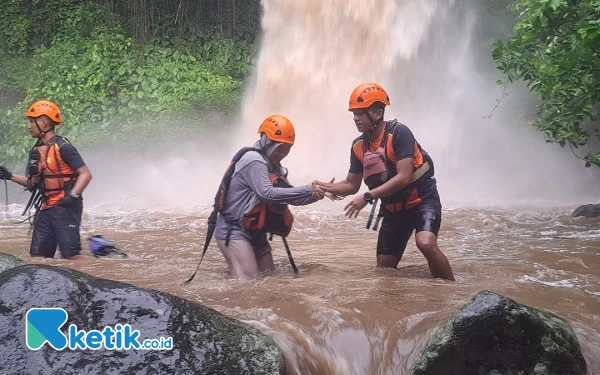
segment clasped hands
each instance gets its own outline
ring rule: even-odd
[[[313,194],[318,194],[322,197],[324,196],[328,197],[331,201],[341,200],[345,197],[336,194],[332,192],[333,185],[335,178],[332,178],[329,183],[318,181],[316,180],[312,182],[312,185],[315,190]],[[367,203],[365,200],[363,195],[359,195],[354,198],[345,206],[346,216],[352,218],[356,218],[361,209],[365,207]]]
[[[335,180],[334,176],[329,183],[324,183],[316,180],[311,183],[314,190],[312,196],[315,201],[321,200],[326,197],[333,201],[343,199],[343,198],[331,193],[328,189]]]

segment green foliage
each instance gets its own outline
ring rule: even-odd
[[[505,73],[509,82],[520,80],[526,81],[531,91],[535,92],[542,98],[539,119],[532,125],[546,133],[549,142],[557,142],[562,148],[566,145],[575,148],[586,145],[592,137],[600,138],[599,126],[600,94],[600,0],[518,0],[515,6],[520,12],[520,19],[514,29],[515,35],[504,44],[500,39],[493,46],[493,58],[499,64],[498,68]],[[583,158],[587,166],[595,165],[600,167],[600,152],[594,152]]]
[[[173,29],[159,29],[155,38],[147,44],[169,48],[176,48],[180,51],[184,51],[198,59],[205,62],[208,68],[212,71],[221,74],[228,75],[236,79],[242,79],[247,76],[255,62],[256,50],[257,47],[253,39],[247,34],[241,31],[234,32],[231,36],[226,37],[215,29],[208,29],[190,28],[185,34],[181,34]]]
[[[0,68],[0,99],[3,92],[21,97],[18,105],[0,112],[0,164],[10,163],[14,165],[22,162],[33,142],[26,129],[27,123],[24,115],[29,104],[40,99],[53,100],[61,109],[64,121],[56,131],[73,141],[78,148],[107,140],[120,141],[124,137],[164,130],[164,123],[175,120],[179,123],[185,118],[186,127],[202,125],[202,111],[213,109],[223,112],[232,111],[240,98],[243,79],[251,69],[254,53],[254,43],[239,33],[227,38],[213,31],[197,30],[182,37],[171,31],[156,34],[156,38],[144,44],[137,44],[115,20],[115,15],[91,2],[82,2],[62,17],[62,27],[55,31],[49,46],[40,45],[27,57],[3,56]]]
[[[26,13],[22,12],[25,0],[6,0],[0,8],[0,33],[0,53],[2,56],[11,55],[24,55],[27,49],[29,36],[31,25],[31,21]]]
[[[33,50],[38,45],[48,43],[58,31],[64,21],[69,15],[72,9],[84,2],[80,0],[3,0],[0,10],[0,55],[5,56],[24,56]]]
[[[153,46],[147,46],[142,53],[143,57],[138,66],[133,69],[119,95],[120,104],[131,109],[142,110],[148,112],[161,112],[167,109],[180,110],[195,104],[202,105],[214,105],[225,102],[229,99],[236,99],[241,85],[228,76],[216,74],[210,71],[207,65],[190,53],[170,48],[164,48]]]
[[[4,58],[0,57],[0,95],[6,95],[23,97],[25,94],[25,90],[32,75],[33,65],[29,59],[24,57]]]

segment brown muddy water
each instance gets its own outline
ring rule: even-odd
[[[272,242],[276,266],[274,273],[249,282],[238,282],[227,277],[225,263],[214,241],[194,281],[185,287],[181,285],[192,273],[200,256],[209,208],[199,207],[186,211],[144,210],[110,212],[93,207],[85,211],[81,237],[99,233],[116,242],[131,257],[127,260],[87,258],[81,261],[51,260],[32,261],[28,256],[29,239],[26,224],[15,225],[21,206],[9,205],[8,218],[0,218],[0,251],[16,255],[25,261],[68,267],[100,277],[117,280],[170,293],[198,302],[257,327],[274,338],[285,353],[289,374],[405,374],[436,326],[481,290],[490,290],[530,306],[554,312],[568,320],[577,334],[591,374],[600,374],[600,221],[595,219],[571,218],[572,208],[537,209],[515,208],[445,208],[439,244],[451,263],[458,281],[448,282],[431,278],[425,260],[411,242],[398,270],[379,270],[374,267],[376,233],[365,229],[366,211],[353,221],[340,214],[341,206],[330,208],[324,203],[322,211],[295,208],[297,223],[288,241],[300,272],[294,276],[281,242],[276,238]],[[84,242],[84,254],[90,254]]]

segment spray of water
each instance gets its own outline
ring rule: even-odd
[[[480,47],[487,42],[478,34],[483,29],[481,11],[475,1],[429,0],[414,1],[398,0],[355,0],[305,1],[263,0],[263,35],[261,49],[252,83],[243,105],[243,118],[237,144],[252,142],[261,119],[273,113],[281,113],[291,118],[297,129],[296,145],[285,162],[295,183],[307,183],[314,179],[344,178],[348,168],[351,142],[358,134],[346,106],[353,87],[368,81],[378,82],[389,91],[392,103],[386,114],[388,118],[396,117],[411,128],[421,144],[434,158],[440,191],[444,202],[452,204],[571,204],[597,199],[594,185],[600,181],[600,172],[587,168],[568,151],[544,142],[543,135],[525,124],[535,103],[523,87],[509,86],[509,93],[491,119],[485,119],[503,93],[495,83],[499,77],[495,72],[489,49]]]

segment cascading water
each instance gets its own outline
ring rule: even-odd
[[[585,203],[596,198],[593,186],[600,181],[600,172],[586,167],[568,151],[544,142],[543,135],[527,125],[535,105],[522,87],[515,85],[508,88],[509,93],[490,119],[486,118],[502,95],[502,88],[494,83],[502,77],[495,73],[489,42],[494,35],[482,21],[481,6],[476,1],[428,0],[415,1],[405,0],[305,0],[301,1],[263,0],[263,35],[254,77],[244,103],[238,144],[251,142],[262,119],[275,112],[287,115],[297,126],[297,141],[290,155],[284,162],[290,168],[292,180],[298,185],[315,179],[344,178],[348,167],[351,141],[358,135],[347,107],[350,91],[362,82],[376,81],[389,91],[392,105],[387,109],[386,118],[397,118],[411,128],[422,145],[433,157],[443,201],[460,204],[564,204]]]

